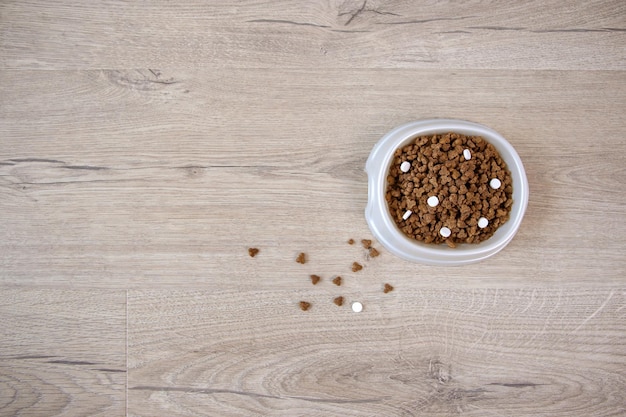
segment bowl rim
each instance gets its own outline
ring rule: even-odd
[[[365,165],[365,170],[368,175],[368,201],[365,213],[368,226],[378,241],[388,250],[401,258],[416,262],[437,265],[460,265],[478,262],[494,255],[501,250],[513,239],[521,224],[528,204],[529,194],[528,182],[522,161],[513,147],[504,137],[494,130],[481,124],[458,119],[441,119],[427,119],[406,123],[396,127],[384,135],[374,146]],[[440,245],[425,244],[409,238],[401,231],[391,217],[385,200],[386,178],[395,150],[419,136],[446,132],[454,132],[470,135],[481,136],[494,145],[507,164],[514,184],[514,194],[518,195],[513,204],[509,220],[489,239],[477,244],[462,244],[452,250],[444,244]]]

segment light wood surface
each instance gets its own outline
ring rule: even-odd
[[[86,2],[0,1],[0,415],[188,416],[345,415],[366,416],[597,416],[626,415],[626,307],[626,141],[626,3],[621,1],[425,2],[398,1],[230,2]],[[402,123],[432,117],[460,118],[489,125],[509,139],[523,159],[530,185],[530,203],[519,233],[501,253],[479,264],[456,268],[424,266],[398,260],[375,243],[382,255],[370,259],[363,248],[345,241],[371,237],[364,216],[368,180],[363,168],[371,148],[387,131]],[[331,304],[337,295],[365,303],[361,314]],[[301,250],[309,256],[305,266],[293,262]],[[323,276],[317,287],[308,282],[309,273]],[[297,308],[301,299],[312,303],[310,312]],[[365,265],[357,274],[349,269],[355,260]],[[329,281],[338,274],[345,278],[340,288]],[[253,259],[246,252],[252,245],[262,251]],[[381,293],[386,281],[396,286],[390,294]]]
[[[126,399],[126,291],[104,291],[16,288],[3,288],[0,297],[0,416],[118,416],[124,413]]]
[[[393,293],[352,288],[337,290],[329,281],[314,290],[239,292],[132,291],[129,300],[129,401],[133,406],[131,416],[235,415],[418,416],[464,415],[469,416],[510,416],[623,415],[626,360],[624,353],[626,334],[623,328],[625,291],[589,290],[551,291],[535,290],[409,290],[399,281]],[[364,311],[356,315],[347,306],[337,307],[331,301],[333,294],[363,301]],[[304,296],[314,304],[308,312],[294,312],[295,303]]]
[[[626,3],[620,0],[588,1],[539,0],[512,2],[482,1],[428,1],[416,3],[410,0],[388,2],[379,0],[317,0],[305,2],[290,0],[275,3],[264,0],[208,2],[202,0],[135,2],[121,0],[44,2],[29,0],[4,0],[1,6],[3,15],[1,67],[17,69],[62,69],[182,67],[239,68],[385,68],[532,69],[623,70]]]

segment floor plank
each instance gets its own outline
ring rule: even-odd
[[[386,276],[405,277],[413,286],[532,287],[541,284],[608,286],[623,285],[626,278],[626,172],[624,168],[623,114],[626,107],[626,71],[573,71],[284,70],[279,83],[274,70],[233,70],[226,72],[199,69],[152,72],[148,70],[90,71],[0,71],[0,85],[5,86],[0,105],[0,187],[4,195],[0,202],[0,281],[6,284],[63,285],[118,288],[156,286],[268,289],[278,280],[288,287],[289,279],[304,269],[293,261],[299,251],[307,251],[312,259],[304,270],[327,275],[346,273],[355,259],[367,263],[362,278],[374,282]],[[528,174],[531,194],[528,212],[518,235],[504,251],[486,262],[462,268],[440,268],[413,265],[386,254],[369,262],[362,250],[346,245],[346,239],[369,237],[363,213],[368,194],[364,163],[375,141],[394,126],[412,120],[443,116],[466,119],[489,125],[507,137],[520,153]],[[249,245],[261,248],[260,256],[253,260],[246,255]]]
[[[325,280],[316,286],[301,284],[301,289],[248,292],[180,291],[129,291],[129,416],[207,416],[323,415],[330,416],[487,416],[496,415],[519,416],[617,416],[624,411],[623,393],[626,389],[626,335],[624,321],[626,294],[625,289],[599,290],[528,289],[520,290],[411,290],[397,280],[394,292],[383,294],[380,286],[375,288],[337,287]],[[336,307],[331,300],[340,293],[349,301],[361,300],[365,307],[363,313],[353,313],[348,306]],[[312,302],[311,310],[303,313],[297,305],[301,299]]]
[[[126,393],[126,291],[73,290],[13,288],[2,286],[0,290],[0,409],[1,416],[94,416],[111,417],[125,415]]]
[[[195,67],[226,68],[406,68],[606,70],[625,69],[624,52],[626,4],[619,0],[588,1],[530,0],[511,2],[483,1],[453,2],[416,2],[409,0],[387,2],[376,0],[320,0],[303,3],[296,0],[284,1],[279,4],[266,1],[244,2],[236,1],[208,2],[199,0],[135,2],[112,0],[87,3],[79,0],[44,2],[29,0],[4,0],[0,6],[0,68],[61,69]]]

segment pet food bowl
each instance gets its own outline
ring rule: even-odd
[[[529,187],[522,161],[512,145],[497,132],[480,124],[454,119],[430,119],[405,124],[395,128],[382,137],[373,148],[367,161],[365,169],[368,175],[368,202],[365,212],[366,221],[372,233],[381,245],[396,256],[414,262],[435,265],[461,265],[474,263],[488,258],[499,252],[512,240],[519,228],[528,204],[529,194]],[[509,220],[502,224],[490,238],[478,243],[463,243],[454,248],[449,247],[445,244],[427,244],[408,237],[396,224],[390,214],[385,197],[387,183],[386,179],[396,150],[408,144],[417,137],[427,135],[438,134],[452,132],[470,136],[481,136],[495,147],[510,170],[513,190],[512,195],[513,201]]]

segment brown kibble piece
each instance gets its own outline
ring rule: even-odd
[[[250,257],[254,257],[259,253],[259,249],[257,248],[249,248],[248,251]]]
[[[352,271],[355,272],[359,271],[364,268],[363,267],[362,265],[356,262],[353,262],[352,267]]]
[[[362,239],[361,242],[364,248],[366,249],[370,249],[372,244],[372,241],[368,239]]]
[[[301,310],[303,311],[307,311],[311,306],[312,305],[308,302],[304,301],[300,301],[299,305]]]
[[[317,275],[310,275],[311,281],[313,285],[315,285],[320,281],[321,277]]]
[[[407,237],[426,243],[439,244],[445,243],[453,248],[462,243],[479,243],[491,237],[499,227],[509,219],[512,205],[513,187],[511,173],[496,148],[481,137],[450,132],[417,137],[409,144],[395,150],[394,161],[389,168],[385,197],[390,215]],[[401,161],[417,160],[416,168],[405,173],[400,170]],[[489,223],[486,228],[477,228],[477,220],[481,217],[487,218]],[[500,179],[502,186],[497,189],[490,188],[489,181],[494,178]],[[427,202],[429,196],[437,196],[440,202],[432,208]],[[446,237],[439,233],[443,225],[449,228],[451,233]],[[471,158],[467,161],[462,153],[466,149],[470,150]],[[411,217],[403,218],[408,209],[412,211]]]
[[[376,257],[380,255],[380,253],[377,249],[373,248],[370,248],[369,253],[370,257]]]
[[[343,296],[339,296],[339,297],[334,298],[333,302],[338,306],[342,306],[344,301],[344,297]]]
[[[352,238],[348,240],[348,244],[353,245],[355,243],[354,238],[353,240]]]
[[[336,276],[338,277],[334,278],[332,282],[336,285],[339,286],[341,286],[342,282],[342,280],[341,276]]]
[[[384,293],[388,293],[394,290],[394,287],[391,285],[387,283],[384,284],[384,289],[383,291]]]
[[[305,253],[301,253],[297,256],[296,261],[296,262],[301,264],[305,264],[306,261],[306,257]]]

